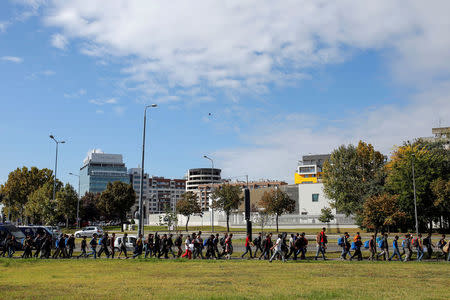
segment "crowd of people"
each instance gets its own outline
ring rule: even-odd
[[[148,234],[146,238],[141,235],[134,241],[132,253],[128,254],[129,246],[127,233],[116,241],[115,232],[110,236],[106,233],[100,236],[94,235],[88,240],[86,236],[82,237],[80,248],[80,254],[75,258],[100,258],[103,254],[108,258],[116,258],[138,258],[144,256],[144,258],[163,258],[168,259],[170,254],[173,258],[200,259],[231,259],[233,252],[233,234],[225,233],[222,237],[218,234],[211,234],[203,239],[201,230],[200,232],[185,235],[180,234],[175,237],[171,234]],[[377,239],[374,234],[364,244],[358,231],[352,239],[347,232],[337,240],[337,245],[342,248],[340,259],[345,260],[363,260],[362,249],[369,249],[369,260],[377,260],[381,259],[389,261],[395,258],[399,261],[410,261],[415,253],[416,260],[421,262],[426,252],[429,259],[436,250],[436,260],[443,259],[450,262],[449,245],[444,234],[437,243],[433,244],[430,233],[424,239],[420,233],[415,237],[411,234],[406,234],[401,241],[399,236],[395,235],[390,248],[387,233],[382,232]],[[275,259],[284,261],[289,259],[298,260],[305,260],[308,247],[308,241],[304,232],[295,234],[279,234],[275,237],[270,233],[266,235],[259,233],[252,241],[250,233],[245,237],[245,249],[240,258],[254,258],[267,260],[271,262]],[[27,236],[22,243],[23,253],[21,258],[74,258],[75,240],[74,235],[61,234],[57,239],[53,240],[51,236],[37,234],[35,238]],[[13,257],[17,246],[17,242],[14,236],[10,235],[5,238],[0,237],[0,257]],[[326,256],[328,241],[325,227],[316,236],[316,248],[315,260],[321,258],[327,260]]]

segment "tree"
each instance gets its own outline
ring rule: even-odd
[[[354,214],[360,219],[364,200],[368,197],[382,193],[386,176],[384,167],[385,161],[385,157],[370,144],[360,141],[357,147],[352,145],[342,146],[332,152],[330,159],[325,162],[323,168],[323,175],[324,191],[328,198],[333,200],[332,206],[336,208],[339,212],[343,212],[347,215]]]
[[[408,228],[415,228],[414,211],[414,197],[413,186],[412,165],[414,161],[414,171],[419,228],[420,231],[424,231],[429,223],[429,230],[432,230],[433,222],[450,213],[435,208],[434,204],[436,199],[432,189],[432,182],[440,178],[445,181],[450,179],[450,150],[445,149],[441,143],[431,143],[423,141],[419,139],[412,143],[407,142],[393,151],[390,162],[387,164],[388,176],[386,180],[386,188],[390,193],[398,196],[399,209],[404,212],[408,216],[406,224]]]
[[[431,184],[431,188],[434,198],[434,207],[440,212],[441,216],[439,219],[441,229],[444,229],[443,222],[443,218],[448,227],[450,224],[450,180],[446,180],[439,178],[434,180]]]
[[[364,211],[364,216],[362,220],[362,226],[371,230],[375,230],[375,237],[380,230],[392,228],[392,226],[397,227],[401,225],[406,216],[405,212],[400,211],[398,205],[398,196],[384,193],[383,194],[374,196],[367,198],[365,202],[363,207]]]
[[[123,228],[123,224],[126,219],[127,212],[131,209],[135,202],[136,197],[135,192],[131,184],[127,184],[119,181],[112,182],[114,183],[109,182],[106,189],[101,193],[97,207],[98,207],[101,216],[106,220],[115,220],[119,219],[121,223],[121,227]]]
[[[326,223],[329,228],[329,224],[333,219],[334,221],[334,216],[332,213],[332,209],[328,207],[321,209],[321,214],[318,219],[320,222],[325,223]]]
[[[95,221],[100,219],[100,212],[98,208],[98,206],[100,195],[99,193],[96,194],[88,192],[80,199],[80,218],[81,220],[90,221]]]
[[[202,212],[198,199],[197,195],[192,192],[189,191],[181,195],[181,197],[178,201],[176,205],[177,212],[187,217],[186,224],[186,233],[188,230],[188,225],[190,218],[191,215],[196,214],[201,214]]]
[[[56,224],[59,217],[56,207],[56,202],[52,200],[53,192],[53,182],[47,182],[37,190],[33,192],[28,196],[28,200],[24,208],[25,214],[30,220],[34,224],[45,224],[52,225]]]
[[[291,199],[288,194],[284,192],[279,189],[273,189],[268,191],[264,192],[259,204],[263,207],[266,213],[270,215],[275,215],[276,223],[276,227],[277,233],[279,230],[278,222],[279,220],[279,216],[286,213],[290,213],[294,212],[295,208],[295,200]]]
[[[53,182],[53,172],[48,169],[39,169],[35,167],[28,168],[24,166],[9,173],[8,179],[4,184],[0,186],[0,193],[4,196],[3,202],[6,208],[13,218],[20,217],[23,221],[24,209],[30,195],[48,182]]]
[[[56,207],[59,214],[65,218],[66,224],[66,228],[68,228],[70,218],[76,219],[76,212],[77,208],[78,196],[73,186],[67,183],[56,195]]]
[[[176,225],[178,221],[177,214],[178,213],[174,212],[170,209],[170,205],[165,205],[164,214],[165,215],[159,216],[159,225],[162,226],[167,225],[167,226],[170,232],[175,224]]]
[[[242,190],[239,186],[235,186],[228,184],[223,184],[216,189],[211,195],[212,200],[212,207],[221,211],[225,212],[226,216],[227,224],[227,230],[229,233],[229,216],[233,210],[237,210],[242,201],[243,201]]]

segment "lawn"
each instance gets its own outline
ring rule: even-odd
[[[103,298],[164,299],[259,299],[263,298],[280,299],[381,299],[448,299],[448,288],[450,284],[450,264],[444,262],[436,263],[358,262],[322,261],[290,262],[284,264],[278,261],[273,262],[237,260],[233,261],[125,260],[16,260],[0,259],[0,299],[76,298],[81,299]]]

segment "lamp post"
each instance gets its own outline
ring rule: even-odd
[[[214,164],[213,159],[209,157],[206,155],[205,155],[202,157],[211,161],[211,188],[210,195],[212,192],[214,180],[213,176]],[[211,232],[214,232],[214,211],[212,205],[210,206],[211,210]]]
[[[418,223],[417,206],[416,195],[415,178],[415,172],[414,165],[415,153],[412,153],[412,171],[413,187],[414,199],[415,217],[416,237],[417,236],[418,236],[419,231],[418,230]]]
[[[77,209],[76,214],[77,228],[80,228],[79,212],[80,200],[81,197],[80,192],[80,176],[71,172],[68,174],[74,176],[78,177],[78,194]]]
[[[143,134],[142,151],[141,172],[140,188],[139,197],[139,221],[138,232],[138,236],[142,234],[143,234],[143,191],[144,169],[144,165],[145,143],[146,121],[146,119],[147,109],[157,107],[157,105],[153,104],[145,106],[144,112],[143,127]]]
[[[53,202],[55,199],[56,188],[57,170],[58,152],[58,146],[59,144],[63,144],[66,142],[64,141],[60,141],[56,140],[54,136],[53,135],[49,135],[50,138],[55,142],[56,146],[56,150],[55,165],[54,171],[55,175],[54,181],[53,194]]]

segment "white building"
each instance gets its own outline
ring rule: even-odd
[[[323,190],[323,183],[314,183],[310,184],[298,184],[298,193],[299,215],[320,215],[323,208],[330,207],[330,199],[327,198]],[[336,210],[332,208],[333,215],[336,214]]]

